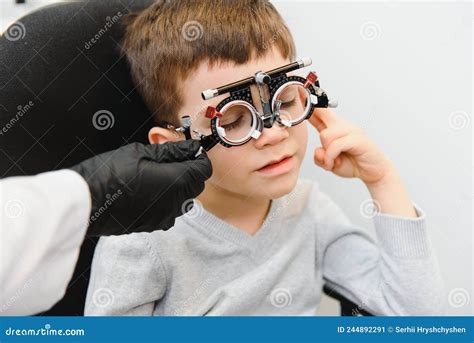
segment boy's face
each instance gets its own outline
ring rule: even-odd
[[[269,199],[278,198],[290,192],[294,187],[298,179],[300,166],[304,157],[307,143],[307,125],[305,121],[290,128],[284,127],[275,122],[272,128],[264,128],[262,134],[257,140],[253,138],[244,145],[227,148],[218,144],[209,151],[208,155],[213,167],[213,174],[206,184],[206,190],[211,184],[219,191],[236,194],[236,196]],[[266,71],[292,62],[281,57],[280,53],[274,50],[258,60],[254,59],[243,65],[228,64],[216,65],[211,69],[207,63],[202,63],[193,74],[188,77],[183,85],[178,86],[183,89],[183,105],[179,112],[179,116],[188,115],[192,117],[192,128],[206,135],[210,133],[210,120],[204,116],[207,106],[216,106],[230,94],[225,94],[205,102],[201,97],[201,92],[207,89],[215,88],[254,75],[256,71]],[[263,113],[256,85],[251,87],[253,102],[259,113]],[[150,139],[151,143],[163,142],[162,138],[158,139],[153,133],[155,128],[150,131]],[[282,161],[279,163],[268,166],[273,161]],[[176,139],[185,139],[183,136]]]

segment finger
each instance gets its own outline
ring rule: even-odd
[[[161,230],[166,231],[173,227],[175,224],[175,218],[171,217],[166,220],[162,220],[161,224],[158,229]]]
[[[322,148],[317,148],[315,151],[314,156],[314,160],[315,164],[326,170],[329,170],[325,164],[325,158],[324,160],[325,154],[325,150]],[[335,161],[335,167],[338,160],[339,162],[340,160],[339,156]]]
[[[334,124],[338,121],[338,118],[334,112],[329,108],[317,108],[317,106],[314,110],[312,115],[310,119],[314,117],[318,118],[326,127],[328,127]]]
[[[347,177],[353,177],[354,175],[354,165],[349,157],[344,155],[344,153],[335,158],[334,167],[332,171],[342,176]]]
[[[322,168],[327,170],[327,168],[324,163],[324,157],[325,153],[323,148],[317,148],[314,155],[314,163]],[[342,155],[339,155],[334,161],[334,169],[338,169],[339,168],[344,164],[343,161]]]
[[[314,161],[317,165],[322,166],[323,166],[324,162],[324,155],[325,153],[323,148],[322,147],[318,147],[320,148],[315,149],[314,156]]]
[[[350,133],[351,131],[350,127],[343,125],[337,125],[329,128],[327,128],[320,132],[320,140],[323,147],[328,147],[333,141]]]
[[[200,147],[200,143],[196,140],[190,139],[188,140],[179,141],[173,142],[168,142],[161,144],[153,144],[144,146],[143,150],[147,157],[151,158],[157,162],[167,163],[172,162],[177,162],[195,159],[195,155]]]
[[[332,142],[326,149],[324,159],[324,163],[330,171],[333,167],[335,158],[339,156],[342,152],[349,151],[355,146],[356,141],[355,136],[351,135],[347,135]]]
[[[344,162],[346,157],[342,154],[338,156],[334,159],[334,165],[333,170],[339,170],[343,165],[344,167]]]
[[[324,164],[324,159],[320,159],[315,156],[314,159],[315,164],[320,167],[324,169],[325,169]]]
[[[183,177],[190,179],[195,182],[200,182],[202,183],[211,177],[212,173],[212,165],[209,159],[206,154],[201,154],[194,160],[184,161],[180,163],[180,168],[184,169]]]
[[[313,127],[315,127],[318,132],[320,132],[325,129],[326,129],[326,125],[315,115],[314,116],[314,111],[313,114],[309,119],[310,124],[311,123]]]
[[[159,216],[156,215],[152,216],[142,224],[141,225],[131,229],[131,231],[136,232],[151,232],[159,230],[165,231],[173,227],[175,223],[175,219],[173,216],[163,217],[161,212]]]

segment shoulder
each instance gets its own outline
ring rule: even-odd
[[[95,252],[94,259],[114,261],[120,261],[120,263],[152,263],[157,266],[161,266],[167,271],[171,262],[176,259],[180,260],[193,253],[196,248],[195,245],[201,244],[202,238],[199,233],[187,226],[180,218],[176,218],[175,225],[166,231],[158,230],[151,232],[133,233],[125,235],[103,237],[100,239]]]
[[[128,265],[133,266],[135,265],[148,266],[152,267],[157,265],[159,258],[154,250],[150,241],[150,233],[134,233],[122,235],[102,237],[97,244],[94,256],[94,263],[105,266],[105,264],[118,265],[124,266]]]
[[[168,279],[167,274],[160,260],[152,249],[149,243],[148,233],[133,233],[126,235],[102,237],[99,241],[93,259],[87,295],[85,311],[85,315],[129,315],[134,314],[151,315],[153,307],[152,303],[163,297],[168,286]]]
[[[351,222],[342,209],[331,198],[327,193],[323,191],[317,181],[304,178],[300,178],[292,191],[285,196],[279,199],[282,209],[286,216],[291,216],[295,218],[297,222],[303,222],[304,226],[311,227],[320,234],[320,240],[323,236],[343,234],[343,231],[352,226]]]

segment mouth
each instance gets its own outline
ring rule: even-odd
[[[295,161],[294,162],[295,159],[293,155],[285,155],[280,158],[276,160],[272,160],[262,167],[258,169],[257,168],[257,172],[264,174],[278,175],[281,174],[288,172],[293,168]]]

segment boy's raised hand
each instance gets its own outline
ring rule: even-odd
[[[360,179],[367,184],[377,183],[394,170],[390,161],[385,155],[361,129],[355,125],[339,117],[329,108],[316,108],[308,121],[319,131],[322,147],[316,148],[314,154],[314,162],[319,166],[339,176],[348,178],[355,177]]]
[[[364,182],[376,204],[376,211],[406,217],[417,217],[417,213],[404,186],[399,174],[389,159],[360,128],[340,118],[329,108],[316,108],[309,120],[312,125],[319,131],[322,147],[317,148],[314,153],[314,160],[317,165],[342,177],[357,177]]]

